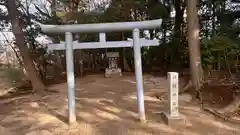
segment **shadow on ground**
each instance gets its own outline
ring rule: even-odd
[[[167,84],[164,77],[155,78],[148,75],[144,75],[145,99],[145,103],[147,123],[143,124],[140,123],[137,118],[137,104],[135,82],[134,76],[130,75],[125,75],[120,78],[103,78],[103,75],[90,75],[76,80],[76,105],[77,123],[70,126],[68,126],[67,99],[67,84],[60,84],[51,86],[51,89],[57,90],[59,93],[50,93],[50,94],[40,98],[35,95],[24,95],[15,99],[1,100],[0,103],[1,110],[0,115],[0,124],[16,135],[23,135],[32,131],[41,130],[45,130],[52,134],[65,135],[79,134],[84,135],[159,135],[163,134],[168,135],[182,135],[210,135],[215,134],[222,135],[235,135],[240,134],[239,129],[232,125],[228,125],[218,121],[201,111],[198,106],[197,106],[192,103],[180,102],[181,106],[180,110],[182,115],[186,117],[187,123],[173,127],[167,126],[163,123],[159,113],[165,109],[167,95],[163,94],[163,98],[160,100],[155,97],[154,93],[166,93],[166,88]]]

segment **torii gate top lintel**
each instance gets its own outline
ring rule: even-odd
[[[136,28],[139,29],[151,29],[153,28],[160,27],[162,23],[162,19],[158,19],[154,20],[141,21],[133,22],[121,22],[107,23],[103,23],[85,24],[79,24],[61,25],[47,25],[36,22],[39,26],[40,25],[42,31],[48,33],[63,33],[67,32],[76,33],[85,33],[104,32],[123,31],[125,31],[132,30]]]

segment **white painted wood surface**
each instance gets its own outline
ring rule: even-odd
[[[133,47],[133,41],[131,40],[129,41],[115,41],[99,42],[85,42],[79,43],[76,41],[73,42],[73,49],[88,49],[105,48],[114,48],[129,47]],[[154,40],[140,39],[140,46],[157,46],[159,44],[159,40]],[[65,43],[62,43],[58,44],[49,44],[48,46],[48,50],[65,50]]]

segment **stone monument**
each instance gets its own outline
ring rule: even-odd
[[[168,72],[168,77],[167,75],[168,81],[168,104],[167,109],[166,111],[161,114],[163,114],[163,118],[166,124],[172,126],[170,125],[178,124],[182,124],[182,122],[184,122],[182,117],[180,116],[179,111],[179,105],[178,101],[179,101],[178,97],[179,91],[178,77],[178,73],[176,72]]]
[[[115,75],[122,76],[122,72],[121,68],[118,67],[119,53],[117,52],[107,52],[106,54],[108,62],[108,67],[106,67],[105,72],[105,77],[112,77],[110,76]]]

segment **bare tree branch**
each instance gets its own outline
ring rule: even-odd
[[[34,4],[34,5],[38,12],[44,16],[51,18],[49,17],[52,17],[48,14],[41,10],[42,9],[38,7],[38,6]]]

